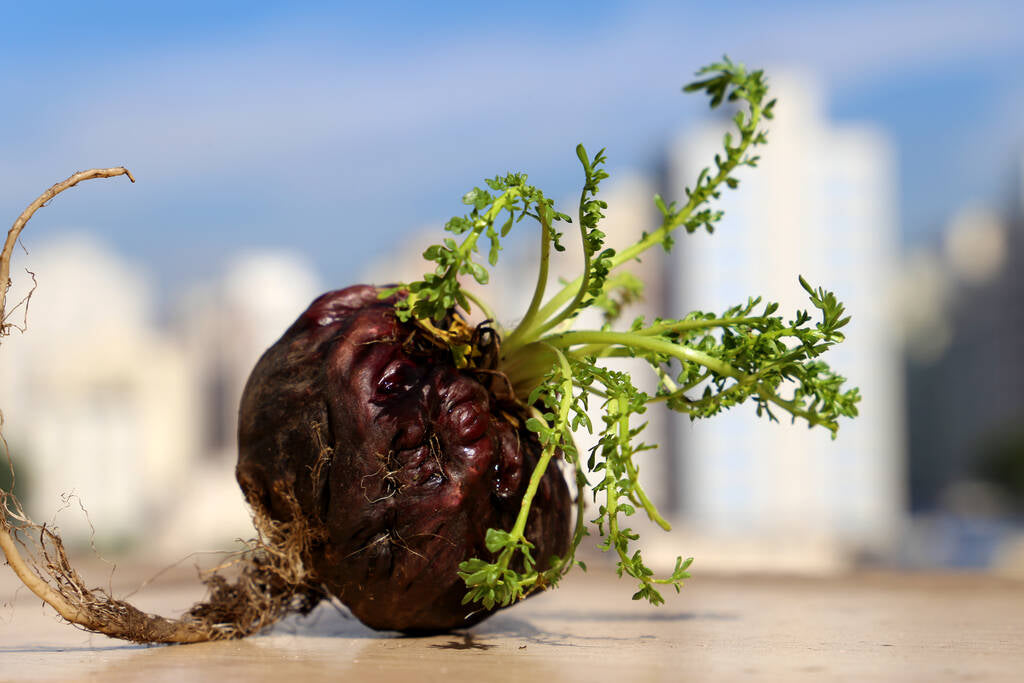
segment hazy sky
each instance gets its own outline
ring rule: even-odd
[[[268,246],[297,249],[315,263],[330,284],[347,285],[366,261],[378,259],[409,230],[461,211],[459,196],[484,177],[511,170],[525,171],[554,198],[575,190],[579,174],[575,143],[608,147],[610,171],[654,167],[671,136],[704,114],[705,102],[678,93],[697,67],[724,54],[753,65],[800,67],[821,77],[829,97],[829,114],[837,120],[874,122],[888,133],[899,155],[902,229],[911,242],[936,231],[952,211],[970,201],[1007,201],[1024,140],[1024,2],[974,2],[492,3],[301,3],[302,9],[252,1],[242,2],[111,3],[0,3],[0,217],[9,222],[42,190],[80,168],[126,164],[139,181],[99,181],[61,197],[34,220],[26,245],[72,229],[93,232],[126,256],[153,270],[168,288],[213,272],[239,248]]]

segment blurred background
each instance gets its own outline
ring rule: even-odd
[[[747,405],[705,423],[653,416],[648,440],[663,444],[642,463],[651,492],[677,525],[672,535],[648,535],[653,563],[696,554],[703,569],[828,572],[860,565],[987,570],[1024,577],[1024,274],[1024,6],[1016,2],[539,3],[264,3],[242,2],[0,4],[0,214],[11,221],[44,189],[79,169],[126,164],[138,178],[90,182],[62,195],[33,218],[14,257],[12,305],[36,285],[28,312],[20,306],[9,321],[30,327],[5,339],[0,357],[0,405],[17,472],[16,490],[38,521],[54,520],[72,545],[172,558],[253,533],[233,476],[235,415],[242,386],[254,362],[318,292],[359,282],[382,283],[419,276],[421,251],[462,208],[461,194],[494,174],[522,170],[571,214],[582,177],[573,147],[608,148],[608,241],[621,246],[656,224],[651,196],[679,197],[718,149],[729,113],[713,114],[702,97],[679,94],[696,69],[724,54],[766,71],[779,104],[760,169],[741,172],[741,188],[723,198],[724,220],[714,235],[680,236],[671,255],[645,260],[640,272],[650,284],[642,312],[680,317],[693,308],[720,310],[758,294],[789,311],[807,306],[796,275],[835,291],[853,316],[847,341],[830,359],[863,392],[862,415],[831,441],[826,432],[759,421]],[[507,283],[534,278],[532,241],[511,241],[502,256]],[[487,295],[515,322],[529,293],[495,284]]]

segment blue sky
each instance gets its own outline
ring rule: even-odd
[[[867,121],[882,127],[894,142],[900,163],[900,209],[906,241],[926,239],[964,202],[1007,200],[1024,137],[1024,2],[974,2],[578,3],[302,3],[300,8],[260,2],[97,3],[0,4],[0,211],[11,220],[44,188],[79,168],[125,164],[138,176],[137,186],[106,180],[62,197],[34,219],[27,245],[66,230],[88,230],[153,271],[165,287],[212,273],[235,251],[249,247],[296,248],[313,261],[330,284],[347,285],[365,261],[380,258],[409,231],[462,210],[457,198],[486,175],[521,169],[556,198],[574,191],[579,177],[573,146],[607,147],[612,173],[655,165],[671,136],[704,114],[704,102],[678,93],[696,68],[724,53],[753,65],[793,65],[819,74],[829,95],[829,115],[840,121]]]

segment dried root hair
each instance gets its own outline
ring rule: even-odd
[[[0,543],[11,567],[31,590],[69,622],[86,630],[138,643],[186,643],[243,638],[265,629],[291,613],[308,614],[325,596],[309,569],[310,548],[320,537],[298,513],[298,505],[292,496],[288,498],[295,513],[289,523],[272,520],[263,508],[253,508],[258,537],[246,542],[246,548],[230,560],[203,576],[208,595],[177,619],[146,613],[102,588],[90,587],[70,563],[62,539],[55,531],[28,518],[16,497],[8,492],[0,492]],[[231,570],[238,575],[230,582],[221,572]]]
[[[54,608],[61,617],[82,629],[138,643],[185,643],[241,638],[260,631],[291,613],[309,613],[326,595],[311,571],[311,549],[323,540],[321,530],[302,515],[292,491],[276,491],[290,509],[288,522],[273,520],[257,499],[250,499],[257,535],[242,552],[204,577],[208,596],[175,620],[145,612],[99,588],[90,587],[70,563],[63,542],[55,529],[31,521],[13,492],[0,490],[0,546],[11,569],[34,594]],[[6,295],[10,286],[10,259],[21,232],[34,213],[61,192],[84,180],[124,175],[134,182],[130,172],[122,167],[81,171],[45,191],[15,221],[0,253],[0,339],[17,326],[7,322]],[[0,441],[11,470],[12,490],[14,474],[6,442],[0,434]],[[219,572],[230,568],[237,576],[230,581]]]

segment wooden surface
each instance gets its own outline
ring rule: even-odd
[[[294,681],[321,680],[378,681],[673,681],[750,680],[754,681],[891,680],[901,681],[1024,680],[1024,583],[970,575],[854,574],[831,578],[728,577],[696,576],[679,596],[671,595],[666,606],[655,608],[629,601],[630,585],[605,572],[573,573],[559,590],[529,600],[465,632],[428,638],[407,638],[370,631],[332,607],[322,607],[307,618],[288,620],[267,634],[244,641],[168,647],[136,646],[79,631],[61,622],[24,589],[18,590],[6,571],[0,580],[0,680]],[[201,592],[193,581],[173,578],[143,589],[135,598],[142,608],[170,613],[184,610]]]

